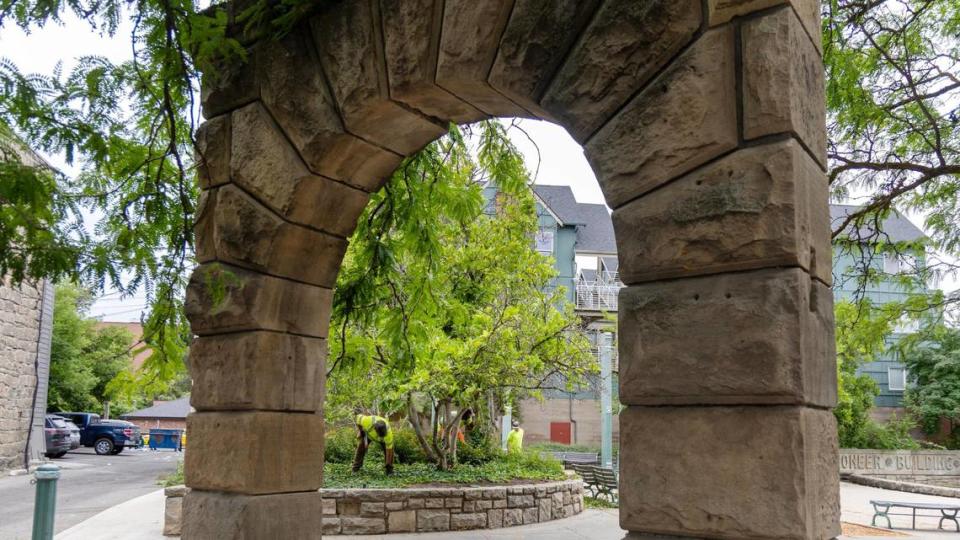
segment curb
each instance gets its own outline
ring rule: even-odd
[[[945,497],[960,498],[960,488],[953,488],[923,484],[914,483],[878,478],[857,474],[849,474],[842,477],[843,479],[854,483],[871,487],[921,494]]]

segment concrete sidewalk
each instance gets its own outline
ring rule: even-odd
[[[163,489],[159,489],[146,495],[140,496],[110,508],[56,535],[54,540],[163,540],[169,538],[162,535],[165,498]]]
[[[413,538],[471,540],[583,540],[587,539],[610,540],[621,540],[626,533],[619,527],[617,510],[599,510],[589,509],[574,517],[540,524],[491,530],[342,537],[346,539],[369,540],[401,540]],[[168,538],[161,535],[163,517],[164,495],[163,489],[141,496],[111,508],[57,535],[55,540],[161,540]],[[957,504],[959,500],[886,490],[842,482],[841,487],[842,521],[869,526],[873,514],[870,499]],[[960,533],[936,531],[937,518],[918,518],[919,531],[909,530],[910,517],[893,516],[894,529],[902,540],[943,540],[960,538]],[[864,540],[880,536],[859,537],[840,537],[846,540]]]

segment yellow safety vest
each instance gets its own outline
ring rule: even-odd
[[[394,445],[394,440],[393,433],[388,421],[384,418],[378,416],[368,415],[357,415],[356,420],[356,424],[366,435],[372,441],[383,443],[387,449],[393,449]],[[383,421],[386,425],[387,429],[385,437],[381,438],[374,428],[374,425],[379,421]]]
[[[524,433],[523,428],[515,428],[509,433],[507,439],[507,451],[511,454],[518,454],[522,452],[522,441]]]

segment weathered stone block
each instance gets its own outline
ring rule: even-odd
[[[748,139],[776,133],[794,133],[810,150],[821,166],[826,167],[826,149],[824,67],[820,56],[793,10],[785,7],[762,17],[748,21],[742,27],[743,66],[743,123],[744,137]]]
[[[424,502],[424,507],[429,509],[444,508],[444,500],[441,498],[427,498]]]
[[[670,64],[663,73],[601,129],[586,145],[586,155],[596,173],[608,204],[615,208],[736,147],[738,137],[734,58],[734,33],[732,27],[721,27],[705,33],[688,49]]]
[[[335,499],[322,499],[322,514],[325,516],[335,516],[337,513],[336,506],[336,502],[337,503]],[[324,517],[324,521],[328,520]]]
[[[510,117],[531,115],[529,113],[489,86],[486,80],[497,53],[501,36],[510,16],[514,0],[494,0],[479,2],[468,0],[446,0],[443,12],[443,19],[436,73],[437,84],[488,115]]]
[[[503,525],[503,510],[499,509],[491,509],[487,511],[488,523],[488,528],[501,528]]]
[[[715,538],[771,538],[786,539],[834,538],[840,533],[835,419],[830,411],[797,407],[744,407],[629,407],[620,414],[621,433],[631,433],[631,437],[621,442],[621,475],[631,480],[621,483],[620,504],[620,524],[622,528],[639,532]]]
[[[349,500],[343,500],[338,502],[338,514],[344,516],[360,516],[360,501],[352,499]]]
[[[202,263],[216,260],[328,288],[333,287],[348,241],[344,238],[317,231],[285,221],[235,186],[226,185],[208,193],[199,208],[197,222],[197,260]]]
[[[388,532],[392,533],[399,532],[412,532],[416,531],[416,512],[413,510],[405,510],[401,511],[393,511],[388,514]]]
[[[201,266],[194,270],[186,292],[186,313],[194,333],[200,335],[248,330],[271,330],[325,338],[329,328],[330,307],[332,299],[332,290],[251,272],[235,267],[214,263]]]
[[[612,117],[614,113],[648,82],[651,77],[691,40],[701,24],[701,2],[697,0],[658,0],[638,2],[633,0],[605,1],[561,68],[541,101],[542,106],[565,126],[573,138],[583,143]]]
[[[404,502],[400,501],[396,501],[392,502],[385,502],[385,509],[388,511],[396,511],[400,510],[404,508]]]
[[[417,511],[417,531],[446,531],[450,529],[450,522],[451,516],[448,510],[442,509],[425,509]]]
[[[238,59],[232,59],[228,62],[223,62],[216,66],[215,74],[206,74],[202,77],[200,93],[202,108],[202,113],[205,118],[211,118],[225,113],[259,98],[259,87],[257,83],[257,73],[255,60],[257,45],[248,49],[248,57],[251,61],[245,62]]]
[[[163,536],[180,536],[182,528],[183,513],[183,495],[177,496],[171,496],[167,495],[165,499],[164,513],[163,532]]]
[[[523,509],[517,508],[503,509],[503,526],[506,527],[521,525],[523,524]]]
[[[196,158],[199,184],[202,189],[224,184],[230,181],[230,140],[231,130],[229,113],[206,120],[196,131]]]
[[[617,236],[621,279],[628,284],[659,279],[777,266],[801,266],[829,285],[832,277],[827,182],[824,174],[797,141],[791,140],[740,150],[619,208],[613,214],[614,228],[622,233]]]
[[[523,524],[531,524],[538,523],[539,519],[539,511],[537,507],[527,508],[523,509]]]
[[[386,525],[383,517],[341,517],[341,533],[345,535],[357,535],[384,534],[386,531]]]
[[[550,118],[549,114],[539,106],[539,100],[571,47],[598,7],[599,0],[518,0],[515,4],[508,24],[501,39],[496,59],[491,69],[488,79],[492,87],[541,118]]]
[[[447,498],[445,501],[445,508],[461,508],[463,503],[463,499],[459,497],[453,498]]]
[[[538,500],[539,521],[548,521],[552,519],[552,500],[549,496]]]
[[[189,368],[193,383],[191,405],[198,410],[228,409],[233,410],[276,410],[318,412],[324,399],[325,381],[324,360],[327,352],[324,340],[274,332],[250,332],[200,337],[191,343]],[[325,512],[328,503],[334,504],[334,500],[324,499]]]
[[[707,4],[708,12],[708,19],[710,26],[722,24],[727,22],[736,16],[748,15],[777,5],[788,4],[794,9],[803,23],[805,30],[818,51],[822,52],[820,13],[820,0],[708,0]]]
[[[311,173],[260,103],[256,102],[232,113],[232,130],[230,164],[232,181],[286,219],[345,237],[354,230],[357,218],[364,209],[368,199],[367,193],[358,189]]]
[[[804,403],[827,407],[836,403],[836,366],[833,346],[832,295],[828,287],[810,278],[802,269],[765,270],[662,282],[630,287],[620,291],[620,400],[627,404],[661,404]]]
[[[334,516],[324,516],[322,523],[322,535],[339,535],[341,532],[341,518]]]
[[[361,515],[366,516],[374,516],[378,515],[382,516],[385,511],[385,504],[382,502],[362,502],[360,508]]]
[[[348,131],[402,155],[412,154],[445,132],[444,128],[390,100],[379,26],[379,17],[374,12],[375,2],[345,2],[336,5],[311,21],[314,39],[317,45],[320,62],[329,81]]]
[[[374,191],[383,184],[402,159],[400,155],[372,144],[346,132],[335,102],[323,78],[322,70],[309,42],[310,38],[298,30],[282,39],[267,39],[258,49],[258,63],[261,67],[259,78],[263,102],[313,172],[357,186],[367,191]]]
[[[512,495],[508,497],[508,506],[511,508],[523,508],[535,506],[534,496],[530,495]]]
[[[391,97],[434,117],[459,123],[470,123],[483,119],[486,115],[461,99],[434,84],[438,53],[443,2],[436,0],[409,0],[404,2],[388,1],[380,2],[386,63]]]
[[[486,528],[487,522],[487,517],[486,513],[460,513],[462,514],[451,515],[450,522],[450,530],[465,530]]]
[[[194,540],[274,540],[278,538],[319,539],[321,535],[321,513],[316,511],[320,503],[319,492],[288,493],[252,496],[192,490],[185,497],[184,510],[183,538]],[[191,445],[195,439],[191,438]]]
[[[228,491],[233,493],[256,494],[318,490],[322,483],[324,437],[322,414],[308,413],[256,412],[207,412],[191,413],[187,420],[187,428],[190,434],[190,451],[185,453],[185,475],[187,485],[194,489]],[[320,500],[318,493],[312,511],[319,516]]]

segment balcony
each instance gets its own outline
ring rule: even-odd
[[[576,309],[583,311],[601,311],[616,312],[618,308],[618,292],[624,286],[620,281],[616,272],[601,272],[595,280],[591,281],[579,280],[576,285]]]

